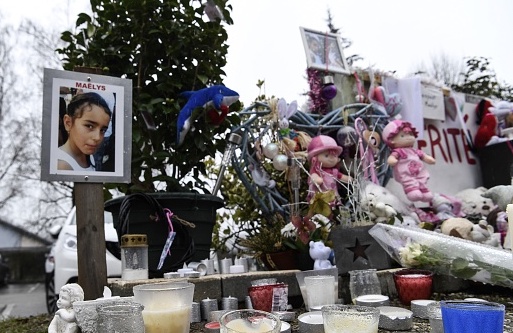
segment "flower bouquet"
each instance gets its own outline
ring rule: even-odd
[[[436,273],[496,285],[513,288],[513,259],[511,251],[496,248],[486,245],[414,227],[397,226],[378,223],[369,230],[369,234],[381,245],[390,256],[404,267],[428,269]]]

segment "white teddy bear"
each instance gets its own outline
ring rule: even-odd
[[[462,201],[462,205],[461,210],[465,215],[469,219],[477,223],[478,221],[487,216],[493,210],[495,206],[493,200],[484,197],[481,195],[488,190],[482,186],[477,188],[471,188],[463,190],[457,193],[455,197]]]
[[[513,203],[513,186],[509,185],[498,185],[489,189],[482,194],[483,197],[491,199],[493,203],[497,205],[501,211],[506,211],[507,205]]]
[[[374,193],[369,193],[361,198],[360,203],[362,210],[368,213],[370,219],[377,223],[386,222],[397,215],[396,210],[391,206],[379,201],[377,197]]]
[[[329,259],[332,251],[330,247],[325,246],[323,241],[310,241],[309,246],[309,254],[312,259],[314,259],[314,265],[313,269],[316,270],[324,269],[333,267]]]

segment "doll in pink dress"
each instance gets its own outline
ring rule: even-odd
[[[424,162],[428,164],[435,164],[434,158],[413,147],[416,141],[418,134],[417,130],[409,122],[398,120],[393,120],[387,124],[383,130],[382,135],[385,142],[392,150],[387,162],[393,169],[393,178],[402,185],[407,198],[411,201],[417,201],[430,202],[433,198],[433,194],[426,186],[427,182],[429,178],[429,174],[425,167]]]
[[[344,174],[339,169],[340,155],[342,152],[342,147],[338,146],[334,139],[325,135],[320,135],[313,138],[307,148],[308,154],[308,158],[310,165],[309,189],[307,199],[309,202],[316,192],[323,192],[331,190],[334,190],[338,197],[338,181],[349,182],[352,178]]]

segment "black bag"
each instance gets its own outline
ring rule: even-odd
[[[162,252],[169,234],[169,224],[165,209],[156,199],[143,193],[138,193],[125,196],[120,206],[119,217],[114,224],[120,241],[123,234],[146,234],[148,241],[148,266],[150,278],[162,278],[164,273],[171,272],[183,267],[184,263],[190,262],[195,250],[194,241],[190,234],[187,226],[172,218],[172,224],[173,230],[176,234],[169,252],[166,256],[164,263],[161,269],[157,269],[159,264]]]

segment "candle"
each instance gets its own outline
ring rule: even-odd
[[[205,260],[201,260],[201,264],[202,262],[206,267],[207,268],[206,275],[211,275],[215,274],[215,269],[214,260],[210,259],[203,259]]]
[[[513,204],[508,204],[506,208],[506,211],[508,219],[508,232],[510,239],[510,245],[513,252]]]
[[[210,316],[210,312],[212,311],[216,311],[218,310],[218,306],[217,299],[213,299],[208,298],[201,300],[201,311],[202,319],[204,320],[208,320]]]
[[[225,310],[237,310],[238,308],[238,300],[236,297],[232,297],[231,296],[227,297],[223,297],[222,300],[222,309]]]
[[[190,322],[193,323],[197,322],[201,322],[201,315],[200,304],[197,302],[192,302],[191,311],[191,318]]]
[[[230,266],[233,264],[231,258],[224,258],[226,259],[221,259],[220,264],[220,270],[221,274],[228,274],[230,270]]]
[[[183,268],[176,270],[178,271],[176,272],[180,274],[180,277],[184,277],[185,275],[185,273],[189,273],[195,271],[191,268],[188,268],[186,264],[184,262]]]
[[[229,273],[233,274],[237,274],[244,273],[244,266],[242,265],[231,265],[229,269]]]

